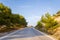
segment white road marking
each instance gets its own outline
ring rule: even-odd
[[[22,30],[18,30],[12,33],[0,38],[0,40],[55,40],[55,39],[49,36],[44,33],[37,30],[33,28],[26,28]]]

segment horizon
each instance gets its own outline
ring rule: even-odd
[[[59,5],[60,1],[60,0],[0,0],[0,3],[2,3],[6,6],[10,7],[12,11],[12,13],[15,13],[16,15],[16,13],[24,16],[28,23],[28,25],[33,25],[34,27],[39,20],[40,20],[41,16],[48,12],[51,14],[55,14],[56,12],[60,10],[60,5],[59,7],[60,3]]]

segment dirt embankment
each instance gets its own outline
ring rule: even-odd
[[[55,29],[57,30],[56,31],[53,35],[53,37],[58,38],[56,39],[60,40],[60,27],[59,27]]]

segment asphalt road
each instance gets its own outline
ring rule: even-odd
[[[39,32],[33,28],[26,28],[22,30],[19,30],[8,35],[4,37],[0,38],[0,40],[53,40],[53,39],[49,37],[44,34]]]

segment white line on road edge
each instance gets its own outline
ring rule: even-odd
[[[2,37],[0,37],[0,40],[2,40],[4,38],[8,37],[8,36],[13,34],[21,30],[17,30],[13,32]],[[23,28],[26,29],[26,28],[27,27]]]
[[[2,40],[4,38],[8,37],[8,36],[13,34],[21,30],[17,30],[13,32],[2,37],[0,37],[0,40]],[[49,36],[46,34],[34,28],[32,29],[34,29],[42,34],[43,34],[48,37],[54,40],[55,40],[53,37]],[[25,29],[25,28],[24,27],[24,29]]]
[[[17,30],[13,32],[2,37],[0,37],[0,40],[7,37],[12,34],[16,33],[17,32],[21,30]]]
[[[54,40],[58,40],[57,39],[50,36],[45,33],[38,30],[34,28],[32,29],[34,29],[42,34],[43,34],[48,37]]]

